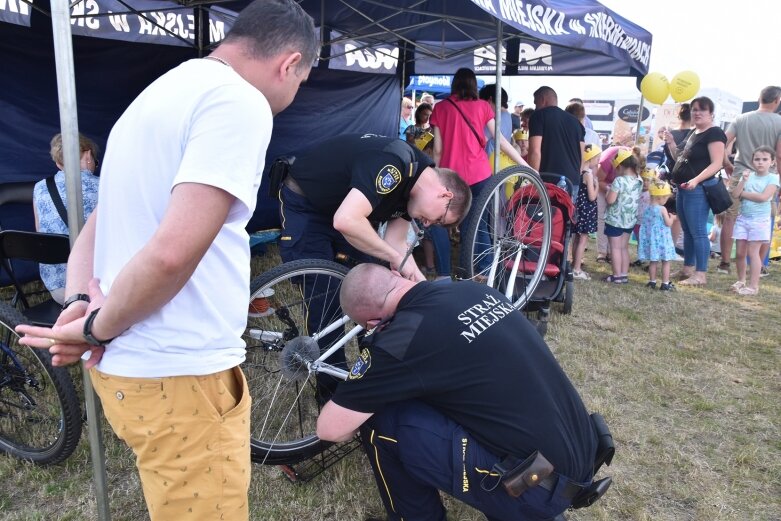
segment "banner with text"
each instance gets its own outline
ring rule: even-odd
[[[0,21],[30,27],[30,16],[32,8],[31,5],[23,0],[0,0]]]
[[[627,66],[613,57],[590,53],[523,38],[508,41],[502,49],[502,60],[506,60],[509,46],[518,46],[518,75],[627,75]],[[447,49],[450,54],[472,48],[472,52],[459,52],[449,58],[442,59],[438,56],[432,54],[438,44],[434,42],[418,42],[415,54],[415,70],[417,74],[451,74],[459,68],[465,67],[473,69],[477,75],[491,75],[496,73],[496,51],[495,40],[479,45],[472,41],[466,42],[448,42]]]
[[[331,31],[330,56],[328,67],[332,69],[375,73],[394,74],[398,65],[399,47],[388,45],[371,46],[359,41],[346,39],[336,31]]]
[[[652,38],[651,34],[640,27],[614,13],[598,3],[584,3],[573,0],[471,0],[475,5],[511,26],[530,36],[546,42],[569,48],[600,53],[613,58],[642,75],[648,72]]]

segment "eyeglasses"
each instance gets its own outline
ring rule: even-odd
[[[449,199],[444,212],[442,216],[437,220],[430,225],[444,226],[445,220],[451,204],[452,203],[452,199],[453,198]]]
[[[403,108],[407,109],[411,109],[415,107],[411,105],[404,105]]]

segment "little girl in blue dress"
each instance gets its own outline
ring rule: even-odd
[[[671,189],[668,183],[661,181],[652,181],[649,186],[650,204],[643,213],[638,244],[638,259],[642,261],[649,261],[649,281],[646,286],[652,289],[656,288],[657,282],[656,278],[658,263],[662,262],[662,283],[659,289],[663,291],[670,291],[676,289],[670,281],[670,261],[676,259],[676,253],[670,227],[676,218],[674,215],[670,215],[664,206],[671,194]]]

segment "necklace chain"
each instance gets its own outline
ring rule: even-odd
[[[225,60],[219,57],[210,55],[203,58],[206,59],[216,61],[230,68],[232,68],[231,64],[229,63]]]

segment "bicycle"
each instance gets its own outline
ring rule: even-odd
[[[323,260],[298,260],[283,264],[265,272],[252,281],[247,327],[244,337],[247,344],[246,359],[243,365],[253,403],[251,415],[251,453],[254,461],[265,464],[291,465],[315,456],[333,445],[316,437],[316,423],[321,407],[328,401],[331,384],[349,377],[347,361],[357,359],[362,328],[343,315],[339,306],[339,289],[348,269],[340,264]],[[481,217],[491,222],[491,242],[479,251],[490,249],[492,255],[485,281],[503,289],[519,310],[541,279],[544,262],[529,275],[523,271],[530,255],[547,256],[550,238],[550,205],[544,186],[534,171],[522,166],[500,171],[478,201]],[[500,189],[513,201],[512,196],[520,191],[537,196],[537,202],[526,204],[529,214],[522,207],[525,201],[519,199],[512,210],[497,208],[507,204],[501,202]],[[508,218],[536,231],[533,236],[515,237],[510,226],[493,226],[501,218]],[[316,324],[310,323],[313,315],[319,317]],[[488,255],[482,253],[473,257],[478,260]],[[474,246],[476,232],[471,229],[472,241]],[[339,356],[335,364],[330,357],[334,355]],[[524,282],[516,288],[516,278]]]
[[[50,299],[34,306],[29,304],[20,284],[14,276],[10,259],[22,259],[51,264],[56,264],[67,260],[69,249],[68,236],[18,231],[1,231],[0,236],[0,259],[17,291],[12,303],[18,302],[23,311],[6,302],[0,302],[0,451],[24,460],[43,465],[59,463],[70,456],[78,444],[82,426],[82,418],[79,398],[67,369],[52,367],[49,351],[19,345],[15,327],[23,323],[52,325],[59,312],[59,306]]]
[[[551,205],[547,191],[539,174],[529,167],[521,166],[512,166],[501,171],[491,178],[488,184],[473,204],[473,217],[467,224],[463,239],[460,262],[466,278],[482,282],[503,292],[516,309],[523,309],[542,279],[550,248],[551,234]]]

